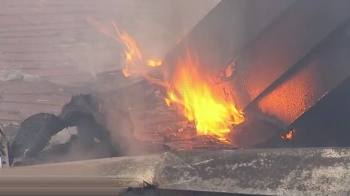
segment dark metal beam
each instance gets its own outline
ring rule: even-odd
[[[240,51],[280,14],[288,8],[296,0],[266,0],[262,1],[248,0],[223,0],[215,7],[171,50],[167,54],[160,69],[164,69],[171,76],[178,60],[187,56],[187,51],[197,55],[201,66],[201,70],[210,73],[217,73],[222,69],[236,57]]]
[[[240,108],[245,108],[265,90],[277,80],[281,77],[299,61],[322,42],[326,38],[350,17],[350,1],[344,0],[335,1],[323,0],[298,0],[285,12],[257,37],[239,56],[236,60],[236,66],[233,80],[229,86],[230,89],[234,87],[231,91]]]
[[[264,92],[260,98],[258,98],[256,102],[259,109],[263,112],[274,116],[287,125],[289,125],[295,121],[317,103],[330,93],[338,86],[350,76],[350,68],[349,64],[350,60],[350,33],[349,35],[350,26],[349,21],[333,33],[316,49],[294,66],[290,71],[280,78],[279,82]]]

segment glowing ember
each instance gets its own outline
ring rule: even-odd
[[[288,140],[292,139],[295,132],[295,130],[292,130],[290,131],[285,135],[280,137],[283,139]]]
[[[218,88],[209,82],[208,78],[204,78],[199,72],[198,60],[194,59],[188,54],[186,59],[180,59],[177,64],[175,73],[174,80],[170,81],[172,88],[168,90],[168,97],[165,99],[168,105],[173,104],[177,105],[183,115],[190,121],[194,121],[196,125],[197,134],[202,135],[210,135],[216,137],[222,141],[226,141],[227,134],[231,131],[232,125],[241,123],[245,120],[242,112],[237,109],[231,100],[227,100],[222,89]]]
[[[123,70],[124,77],[128,77],[133,73],[138,75],[138,71],[132,69],[132,66],[139,65],[143,63],[143,58],[138,46],[138,45],[135,39],[129,35],[126,31],[120,31],[115,22],[113,20],[112,23],[116,31],[116,35],[112,34],[107,30],[98,22],[91,18],[87,18],[88,22],[97,28],[98,30],[106,35],[111,38],[124,45],[125,50],[124,51],[126,64]],[[160,66],[162,65],[162,61],[149,59],[146,64],[151,67],[155,67]]]
[[[162,61],[158,60],[148,60],[147,63],[147,65],[153,67],[157,67],[162,65]]]

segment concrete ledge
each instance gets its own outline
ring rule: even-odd
[[[266,195],[320,195],[324,196],[341,195],[348,195],[350,192],[349,182],[350,184],[350,149],[290,149],[248,150],[238,150],[234,151],[230,150],[194,152],[172,153],[165,153],[162,158],[163,161],[156,170],[155,179],[161,189],[173,189],[206,191],[232,193]]]
[[[268,195],[320,195],[324,196],[341,195],[346,195],[350,193],[350,189],[348,185],[350,181],[350,148],[321,148],[319,149],[294,149],[216,150],[179,152],[173,153],[169,152],[164,154],[141,157],[127,157],[54,164],[42,165],[4,169],[0,169],[0,193],[7,193],[13,186],[18,190],[34,189],[41,190],[82,190],[107,191],[124,190],[128,187],[143,187],[145,181],[154,185],[161,190],[175,190],[196,191]]]

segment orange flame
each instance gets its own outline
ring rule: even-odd
[[[162,65],[162,61],[158,60],[148,60],[147,63],[147,65],[153,67],[157,67]]]
[[[220,141],[227,141],[226,137],[233,125],[241,123],[245,120],[242,112],[238,110],[232,101],[227,100],[222,89],[220,89],[208,82],[208,78],[204,78],[199,72],[198,60],[191,58],[188,52],[186,59],[180,59],[177,64],[174,78],[171,82],[172,88],[168,89],[168,95],[165,102],[170,106],[171,103],[182,107],[178,107],[183,115],[190,121],[195,122],[197,134],[202,135],[209,135],[217,137]]]
[[[137,73],[137,71],[132,71],[132,67],[133,65],[137,65],[143,63],[143,58],[138,46],[138,45],[135,39],[129,35],[126,31],[120,31],[118,27],[114,21],[111,21],[115,29],[116,33],[116,35],[112,34],[104,27],[98,22],[95,20],[91,18],[87,18],[87,21],[91,24],[97,29],[104,34],[118,42],[124,45],[125,49],[124,53],[125,55],[125,66],[123,70],[123,73],[125,77],[129,77],[132,73]],[[155,67],[160,66],[162,65],[162,61],[150,59],[146,61],[146,64],[151,67]]]
[[[124,75],[127,77],[131,75],[130,66],[132,64],[135,62],[142,60],[142,56],[136,41],[124,31],[120,32],[115,22],[113,20],[112,22],[113,24],[117,33],[118,39],[120,43],[124,44],[124,45],[126,48],[126,50],[124,51],[126,59],[126,65],[124,69],[123,70]]]
[[[289,140],[292,139],[295,132],[294,128],[293,130],[289,131],[286,135],[280,137],[283,139]]]
[[[188,120],[194,122],[196,126],[197,135],[208,135],[213,136],[222,141],[227,141],[227,135],[231,130],[232,126],[241,123],[245,120],[243,112],[239,111],[232,100],[227,100],[225,95],[222,89],[218,88],[212,83],[211,83],[199,73],[199,63],[196,58],[192,58],[188,51],[186,59],[179,59],[176,68],[174,79],[170,81],[165,82],[142,73],[141,74],[149,81],[162,86],[167,89],[167,97],[165,100],[168,106],[175,105],[181,114],[185,116]],[[127,78],[132,73],[136,73],[135,71],[131,72],[131,66],[141,62],[141,64],[143,59],[136,41],[124,31],[121,32],[114,21],[111,21],[118,35],[114,35],[110,33],[101,25],[93,19],[88,19],[88,21],[104,34],[121,43],[125,46],[126,66],[123,71],[124,74]],[[162,61],[148,59],[145,64],[151,67],[162,66]]]

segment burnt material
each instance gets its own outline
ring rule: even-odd
[[[13,158],[22,158],[22,160],[15,165],[29,165],[54,162],[83,160],[90,159],[112,157],[130,155],[138,155],[158,152],[163,152],[167,150],[167,146],[160,144],[155,144],[139,141],[133,135],[133,128],[128,112],[123,111],[117,107],[118,100],[105,98],[104,100],[90,94],[81,94],[72,97],[71,101],[63,107],[60,116],[56,116],[52,114],[39,114],[32,116],[24,121],[21,125],[12,145],[11,152],[11,164]],[[48,144],[51,138],[66,127],[73,127],[77,127],[77,135],[71,137],[67,143],[60,144],[52,146]]]
[[[26,119],[22,122],[15,138],[11,145],[10,152],[10,164],[12,164],[13,158],[19,158],[23,156],[26,157],[35,157],[48,143],[53,135],[57,134],[59,132],[64,128],[68,126],[62,119],[53,114],[40,113],[32,116]]]
[[[103,112],[103,101],[94,96],[90,94],[80,94],[72,97],[71,101],[63,107],[61,112],[60,117],[71,126],[76,126],[78,131],[77,135],[77,139],[83,149],[90,149],[94,146],[96,139],[100,141],[99,143],[104,144],[106,148],[110,150],[108,157],[113,156],[120,156],[119,147],[113,145],[111,140],[110,133],[107,129],[105,121],[105,115]],[[116,120],[121,120],[117,118]]]
[[[100,101],[91,95],[79,95],[72,97],[71,102],[65,105],[62,110],[60,117],[52,114],[41,113],[32,116],[22,122],[10,149],[11,165],[14,158],[22,158],[22,161],[15,165],[28,165],[68,159],[64,157],[56,158],[64,155],[69,152],[75,152],[76,154],[74,158],[82,159],[111,157],[120,155],[119,148],[113,145],[108,131],[103,124],[104,120],[103,114],[99,111],[101,107]],[[60,131],[69,126],[76,126],[78,131],[77,137],[72,137],[68,143],[48,147],[48,144],[52,136],[56,135]],[[96,147],[100,149],[97,157],[89,156]],[[86,153],[85,157],[79,156],[77,155]]]
[[[64,106],[63,107],[59,116],[71,126],[77,126],[78,123],[80,119],[84,117],[84,115],[91,115],[96,119],[97,123],[101,124],[105,123],[103,121],[104,117],[103,117],[101,112],[100,112],[102,101],[98,99],[90,94],[81,94],[79,95],[73,96],[70,102]]]

